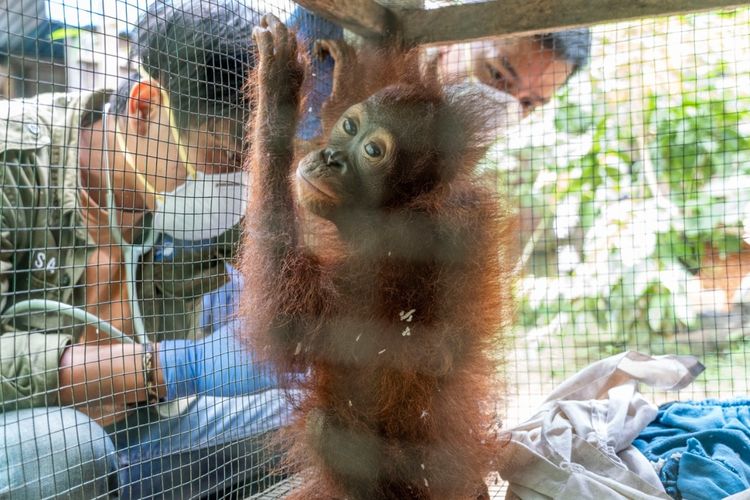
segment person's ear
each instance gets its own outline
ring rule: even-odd
[[[149,126],[153,123],[158,123],[160,116],[160,106],[162,101],[161,88],[154,82],[150,80],[144,80],[133,85],[130,91],[127,106],[128,130],[133,130],[140,136],[146,136],[149,132]]]

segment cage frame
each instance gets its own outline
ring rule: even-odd
[[[421,0],[294,0],[297,4],[341,26],[359,36],[377,43],[397,39],[407,46],[443,44],[490,37],[506,37],[554,31],[601,23],[738,7],[750,3],[734,0],[608,0],[495,0],[425,9]]]

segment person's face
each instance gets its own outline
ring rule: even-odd
[[[556,58],[553,50],[544,48],[540,42],[532,37],[523,37],[519,38],[495,40],[477,42],[473,44],[472,51],[474,56],[472,74],[481,82],[509,93],[518,99],[525,115],[529,114],[534,108],[549,101],[558,89],[565,84],[573,69],[572,65],[566,61]]]
[[[226,118],[207,119],[202,123],[184,130],[177,130],[168,97],[155,82],[146,80],[135,85],[128,103],[126,118],[119,120],[115,138],[118,153],[124,161],[117,162],[124,177],[124,185],[144,194],[146,208],[153,209],[155,194],[171,191],[183,183],[193,171],[201,171],[207,174],[221,173],[239,169],[242,149],[242,120]]]
[[[449,77],[462,77],[471,76],[483,83],[510,94],[520,102],[524,115],[528,115],[534,108],[549,101],[554,94],[567,80],[573,69],[570,63],[556,58],[554,51],[544,48],[540,42],[532,37],[520,37],[511,39],[497,39],[452,45],[441,50],[439,70],[442,75]]]

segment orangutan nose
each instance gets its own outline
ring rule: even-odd
[[[343,170],[346,166],[346,155],[342,151],[329,148],[325,148],[322,152],[323,158],[327,166],[337,168]]]

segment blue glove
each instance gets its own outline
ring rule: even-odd
[[[257,363],[250,352],[236,339],[234,334],[239,328],[239,323],[235,320],[222,325],[212,334],[200,340],[173,340],[159,342],[157,348],[160,365],[167,388],[167,400],[194,394],[203,394],[212,396],[227,397],[250,394],[269,389],[279,387],[270,365]]]

